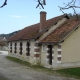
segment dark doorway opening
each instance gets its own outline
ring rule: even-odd
[[[49,64],[52,65],[52,45],[48,45],[49,51]]]

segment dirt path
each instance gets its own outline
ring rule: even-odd
[[[7,55],[0,55],[0,74],[3,75],[10,80],[76,80],[78,79],[70,78],[63,77],[52,75],[51,75],[41,72],[35,71],[32,69],[28,67],[23,66],[21,65],[8,60],[4,57]]]

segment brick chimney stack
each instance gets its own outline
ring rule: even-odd
[[[40,13],[40,31],[42,31],[44,22],[46,21],[46,12],[42,11]]]

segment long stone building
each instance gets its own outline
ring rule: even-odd
[[[40,22],[36,24],[31,25],[26,27],[10,38],[8,42],[9,42],[9,56],[17,57],[18,58],[26,61],[32,63],[30,64],[35,64],[39,63],[43,66],[49,68],[58,68],[73,67],[80,66],[80,21],[76,19],[70,18],[66,14],[55,17],[48,20],[46,20],[46,12],[42,12],[44,11],[40,12]]]

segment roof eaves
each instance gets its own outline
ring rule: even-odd
[[[35,38],[31,38],[29,39],[25,39],[13,40],[8,40],[8,42],[19,41],[27,40],[31,40]]]
[[[46,44],[49,45],[47,44],[52,45],[57,45],[59,43],[57,42],[39,42],[39,44]]]

